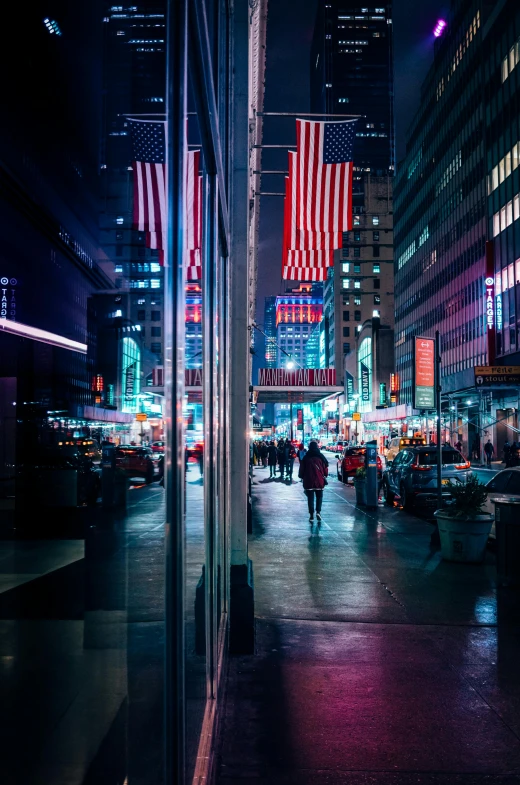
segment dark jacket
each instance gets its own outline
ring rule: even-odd
[[[268,465],[272,466],[276,466],[277,462],[277,449],[274,444],[270,444],[267,449],[268,457]]]
[[[286,461],[285,456],[285,441],[283,444],[279,444],[277,448],[278,462],[280,465],[284,465]]]
[[[268,455],[268,448],[266,444],[262,443],[262,444],[260,447],[260,455],[262,459],[265,459]]]
[[[319,450],[313,450],[309,449],[305,456],[300,463],[298,476],[303,482],[303,486],[305,490],[322,490],[325,486],[328,473],[328,462]]]

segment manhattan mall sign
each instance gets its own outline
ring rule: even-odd
[[[336,369],[301,369],[291,370],[276,368],[270,369],[259,369],[258,384],[254,389],[256,403],[313,403],[343,393],[343,385],[339,386],[336,383]]]

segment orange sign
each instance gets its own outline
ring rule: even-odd
[[[352,420],[356,421],[360,421],[361,419],[361,413],[359,412],[353,412],[352,415]]]
[[[136,420],[140,422],[143,422],[147,420],[147,414],[145,413],[137,413],[136,416]]]

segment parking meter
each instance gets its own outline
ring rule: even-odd
[[[366,478],[366,506],[370,508],[377,508],[378,504],[378,487],[377,464],[377,441],[374,440],[366,444],[365,460]]]

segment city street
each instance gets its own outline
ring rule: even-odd
[[[519,697],[516,654],[520,637],[517,592],[496,589],[494,553],[488,552],[483,566],[443,563],[439,552],[430,548],[431,525],[394,507],[367,511],[354,507],[354,490],[331,478],[325,490],[321,530],[310,530],[305,497],[298,481],[289,486],[267,477],[267,470],[255,468],[253,490],[253,531],[249,551],[254,564],[257,637],[256,657],[232,658],[219,767],[219,785],[316,784],[464,785],[520,783]]]

